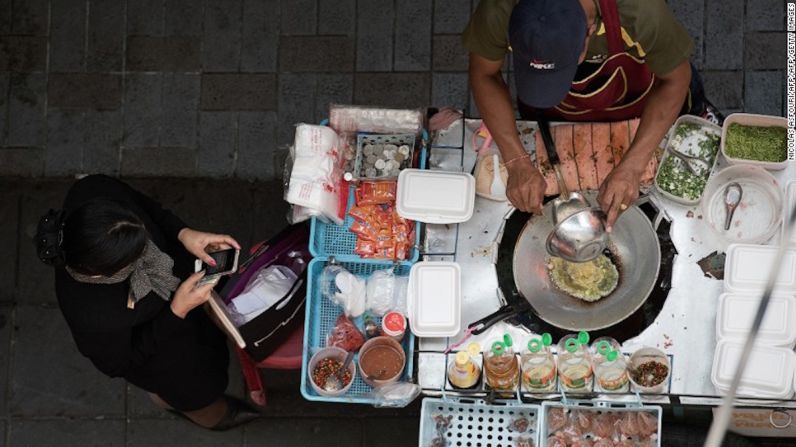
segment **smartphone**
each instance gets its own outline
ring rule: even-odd
[[[196,258],[195,265],[195,272],[205,270],[205,276],[200,280],[199,284],[206,284],[212,282],[217,282],[222,276],[234,274],[238,269],[239,250],[233,248],[214,252],[208,254],[216,261],[216,266],[212,266],[203,262],[202,260]]]

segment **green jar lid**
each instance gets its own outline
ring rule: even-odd
[[[535,338],[528,341],[528,347],[529,351],[533,353],[537,353],[541,351],[543,347],[543,343],[541,339]]]
[[[544,346],[551,346],[552,344],[552,337],[550,333],[543,333],[541,339]]]
[[[617,351],[613,350],[611,351],[610,351],[606,354],[606,358],[608,362],[612,362],[617,360],[618,355]]]
[[[590,339],[588,332],[582,331],[578,333],[578,337],[577,338],[580,343],[584,345],[588,344]]]
[[[492,345],[491,349],[494,355],[502,355],[505,351],[505,345],[500,341],[495,341]]]
[[[603,341],[598,342],[596,346],[596,352],[603,356],[607,356],[612,350],[612,348],[611,344],[607,341],[605,340],[601,340]]]
[[[507,332],[503,337],[503,342],[506,348],[507,347],[508,348],[513,346],[513,341],[511,337]]]
[[[571,338],[565,341],[565,348],[567,352],[573,353],[577,351],[580,345],[579,340],[578,340],[574,338]]]

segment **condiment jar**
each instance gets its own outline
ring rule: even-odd
[[[581,332],[577,335],[570,335],[566,336],[559,341],[558,348],[558,371],[562,387],[565,391],[578,392],[587,392],[591,391],[593,380],[593,373],[590,355],[587,348],[589,340],[589,335],[585,332]]]
[[[492,345],[490,350],[484,353],[484,372],[486,383],[490,388],[500,391],[515,391],[519,381],[519,368],[517,359],[512,348],[513,343],[509,335],[505,333],[503,341],[495,341]]]
[[[638,350],[631,355],[628,365],[628,373],[630,380],[638,391],[645,393],[660,393],[664,392],[667,386],[671,368],[668,356],[662,351],[658,349],[650,347],[645,347]]]
[[[605,391],[627,391],[628,387],[628,377],[625,358],[621,352],[609,348],[606,352],[604,347],[600,355],[604,359],[594,367],[595,379],[599,388]]]
[[[453,362],[448,366],[448,379],[452,386],[459,389],[470,389],[475,387],[479,382],[481,371],[480,367],[474,362],[470,354],[465,351],[459,351],[456,354]]]
[[[391,337],[400,342],[404,337],[406,329],[406,318],[399,312],[391,311],[384,315],[382,322],[382,330],[383,334]]]
[[[592,362],[594,367],[599,364],[605,361],[605,356],[612,350],[616,351],[621,353],[621,346],[617,340],[611,337],[600,337],[592,342],[591,347]]]
[[[549,333],[544,333],[541,338],[535,338],[528,341],[528,351],[522,355],[522,382],[526,389],[530,391],[550,391],[555,387],[556,367],[554,358],[549,348],[552,342],[552,338]]]

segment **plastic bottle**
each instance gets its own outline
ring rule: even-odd
[[[589,335],[585,332],[580,332],[577,336],[571,335],[565,337],[559,341],[558,350],[558,372],[561,380],[561,384],[565,391],[575,391],[586,392],[591,391],[593,380],[593,372],[589,352],[587,348],[589,340]]]
[[[622,391],[627,389],[629,379],[628,377],[625,358],[621,353],[614,350],[610,350],[604,354],[604,361],[595,366],[595,379],[602,390],[611,391]]]
[[[519,368],[517,359],[512,348],[513,343],[510,336],[506,333],[502,341],[496,341],[492,344],[491,349],[484,354],[484,369],[486,384],[491,388],[500,391],[515,391],[517,387],[519,379]]]
[[[470,389],[475,387],[479,381],[481,372],[480,368],[473,360],[470,354],[465,351],[460,351],[456,353],[454,361],[449,365],[448,372],[448,379],[452,386],[459,389]]]
[[[549,333],[544,333],[541,338],[535,338],[528,341],[528,351],[522,355],[522,378],[525,389],[533,391],[547,391],[552,389],[555,383],[556,371],[556,365],[552,354],[549,348],[552,342],[552,338]]]

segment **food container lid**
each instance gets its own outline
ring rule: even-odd
[[[406,325],[406,321],[403,315],[399,312],[391,311],[384,316],[382,320],[382,327],[385,334],[387,335],[396,337],[401,336],[405,333]]]
[[[416,169],[405,169],[399,174],[397,188],[396,206],[398,214],[402,217],[420,222],[436,224],[460,223],[469,220],[472,216],[474,208],[475,192],[475,179],[470,173],[420,170]]]
[[[786,191],[785,212],[783,216],[784,221],[788,222],[787,221],[793,213],[794,207],[796,207],[796,181],[791,181],[786,187]],[[791,245],[796,245],[796,224],[791,232],[790,239],[789,241],[784,241],[784,236],[785,226],[783,223],[783,243],[788,243]]]
[[[412,333],[419,337],[444,337],[456,335],[460,331],[461,293],[461,272],[459,264],[454,262],[429,262],[423,261],[413,265],[410,271],[408,293],[408,316]]]
[[[728,247],[725,265],[724,284],[725,291],[732,292],[750,292],[757,293],[763,291],[770,272],[776,260],[778,247],[743,244],[733,244]],[[796,293],[796,247],[791,247],[786,250],[774,290],[776,294]]]
[[[747,294],[725,293],[719,296],[716,331],[718,339],[744,341],[747,335],[761,299],[759,294]],[[796,296],[775,295],[771,297],[763,322],[755,339],[767,345],[787,347],[792,348],[796,343]]]
[[[796,354],[788,348],[772,347],[756,345],[752,350],[738,390],[739,396],[773,398],[785,399],[793,395],[793,384],[796,362]],[[743,349],[743,342],[722,340],[717,343],[711,374],[711,380],[716,388],[724,392],[729,388]]]

